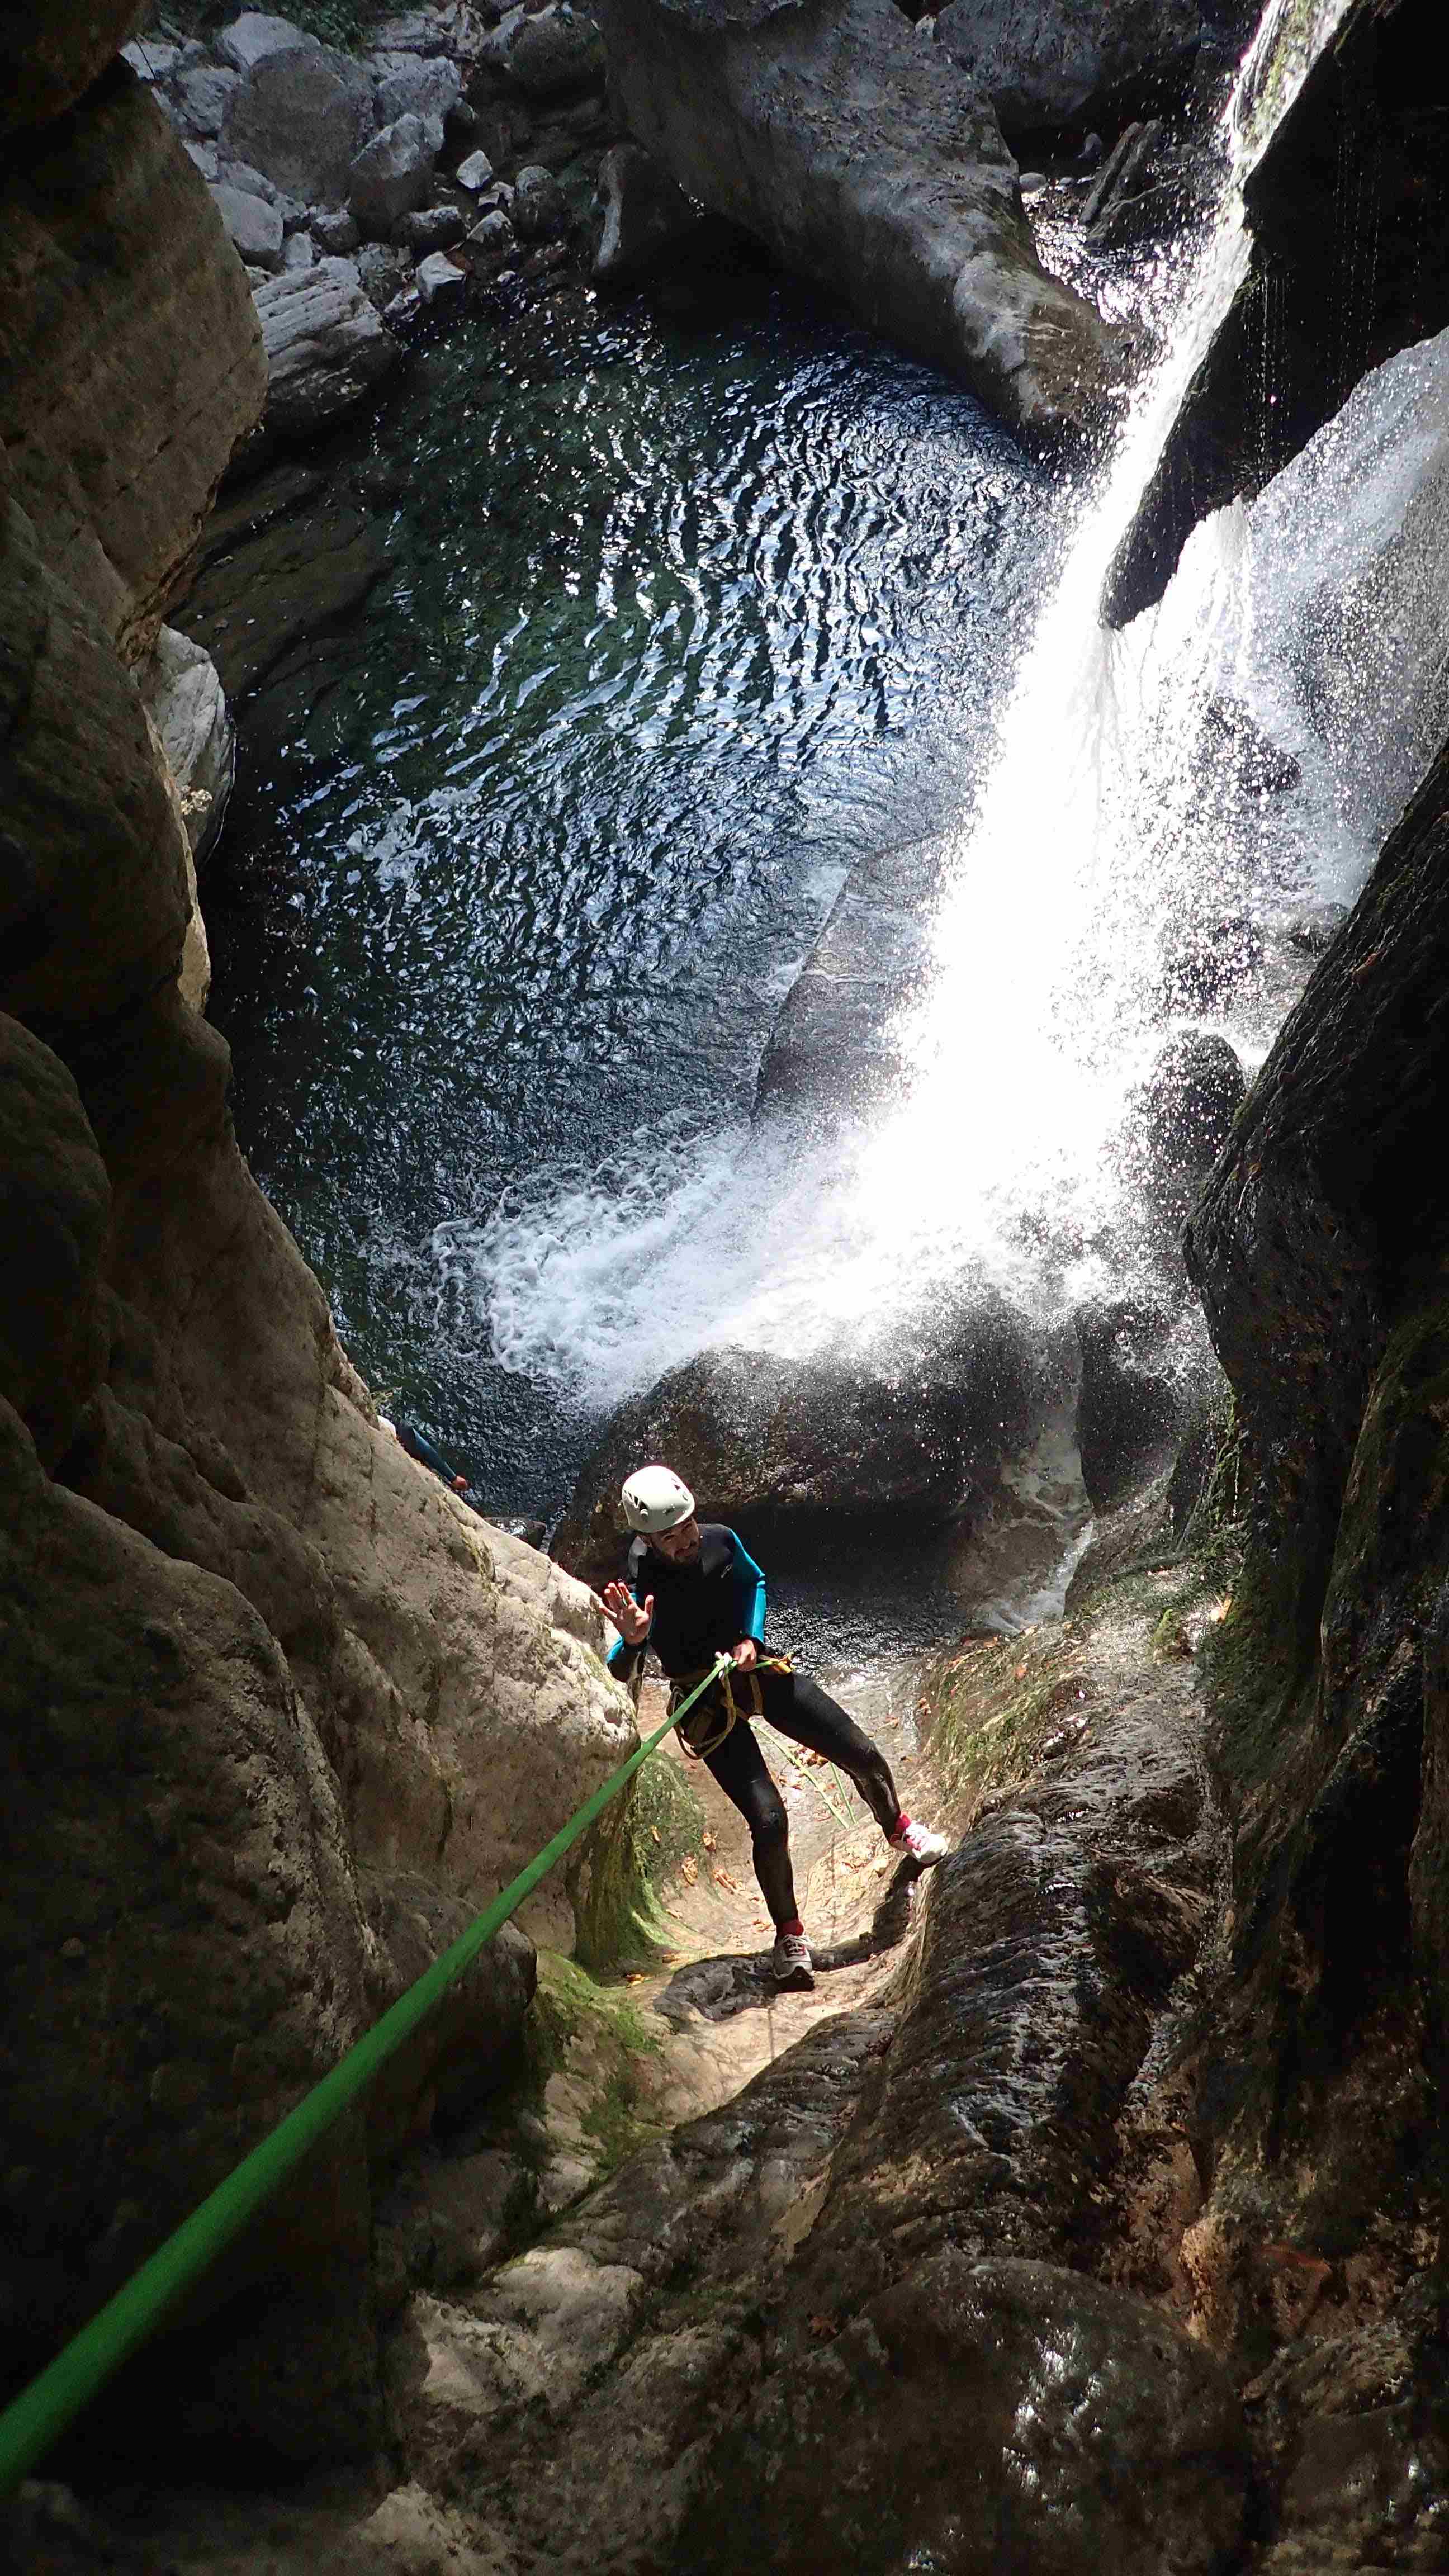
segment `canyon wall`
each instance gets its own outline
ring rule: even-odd
[[[261,415],[267,372],[252,296],[200,177],[147,92],[114,56],[138,10],[56,12],[4,40],[0,212],[0,1177],[6,1251],[0,1299],[0,1590],[6,1858],[0,1904],[6,1997],[0,2287],[11,2386],[42,2362],[532,1853],[633,1742],[632,1710],[598,1663],[602,1631],[585,1590],[464,1508],[397,1447],[335,1337],[324,1294],[243,1165],[227,1114],[228,1050],[196,1008],[194,877],[176,787],[133,677],[178,593],[230,452]],[[532,1990],[532,1949],[520,1933],[499,1943],[203,2299],[233,2302],[222,2364],[197,2313],[117,2403],[169,2386],[179,2428],[301,2456],[368,2446],[376,2426],[368,2171],[445,2102],[485,2089]],[[543,1892],[527,1920],[566,1946],[573,1926],[563,1894]]]

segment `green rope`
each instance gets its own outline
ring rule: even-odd
[[[678,1722],[731,1658],[722,1655],[695,1691],[617,1769],[496,1899],[163,2244],[0,2417],[0,2499],[10,2494],[41,2456],[228,2246],[345,2109],[353,2103],[495,1934]]]

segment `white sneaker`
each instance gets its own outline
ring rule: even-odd
[[[934,1866],[946,1856],[950,1848],[946,1838],[914,1820],[906,1819],[889,1838],[890,1847],[909,1856],[922,1868]]]
[[[803,1935],[783,1932],[777,1933],[772,1956],[773,1977],[778,1986],[813,1990],[814,1981],[812,1957],[808,1942]]]

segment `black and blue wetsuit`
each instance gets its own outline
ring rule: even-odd
[[[625,1580],[638,1606],[653,1596],[654,1610],[648,1640],[636,1647],[618,1642],[609,1656],[610,1669],[627,1681],[652,1650],[671,1679],[695,1673],[748,1637],[764,1645],[766,1601],[764,1575],[735,1532],[722,1524],[702,1523],[699,1554],[689,1563],[674,1563],[637,1536],[630,1545]],[[762,1715],[779,1733],[824,1755],[847,1773],[886,1834],[893,1832],[902,1812],[891,1773],[878,1749],[840,1706],[803,1673],[758,1671]],[[740,1717],[721,1744],[704,1756],[708,1769],[750,1824],[756,1873],[776,1927],[799,1923],[788,1845],[788,1818],[750,1724]]]

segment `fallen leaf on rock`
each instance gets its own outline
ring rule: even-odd
[[[711,1831],[705,1830],[701,1837],[703,1848],[708,1851],[713,1852],[716,1848],[716,1838]]]
[[[715,1884],[731,1892],[737,1892],[737,1882],[727,1869],[720,1867],[714,1871]]]
[[[809,2318],[809,2331],[816,2340],[833,2340],[839,2332],[835,2322],[826,2316],[817,2314]]]
[[[624,1982],[631,1984],[645,1981],[645,1972],[628,1972],[625,1976]]]
[[[1027,1663],[1024,1659],[1014,1668],[1014,1679],[1019,1682],[1025,1677],[1027,1670]]]
[[[657,1846],[660,1842],[660,1836],[657,1827],[651,1826],[650,1830],[653,1841]]]
[[[692,1855],[686,1854],[680,1862],[680,1874],[686,1884],[692,1886],[697,1883],[698,1871],[697,1863]]]

